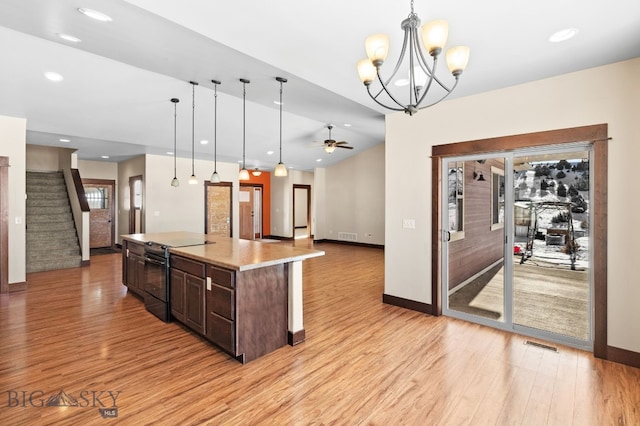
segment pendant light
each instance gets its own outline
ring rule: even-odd
[[[194,132],[195,128],[195,86],[199,84],[193,81],[189,81],[192,86],[192,174],[189,180],[189,184],[194,185],[198,184],[198,181],[195,175],[194,170],[194,160],[195,140],[195,136]]]
[[[210,181],[213,183],[217,183],[221,182],[221,178],[217,172],[217,86],[222,82],[215,80],[211,80],[212,83],[214,83],[214,143],[214,170],[211,176]]]
[[[174,176],[171,182],[171,186],[174,187],[178,187],[179,185],[179,180],[177,179],[176,172],[176,157],[177,153],[176,148],[177,150],[176,133],[177,111],[177,104],[180,100],[177,98],[172,98],[171,101],[174,105],[174,148],[173,152],[174,156]]]
[[[250,178],[249,174],[245,166],[245,157],[246,135],[246,84],[250,83],[250,81],[246,79],[239,79],[243,84],[243,147],[242,168],[239,174],[239,180],[244,181],[249,180]]]
[[[279,152],[280,150],[279,158],[279,162],[276,166],[274,172],[276,177],[287,177],[287,169],[282,160],[282,106],[283,102],[282,99],[283,87],[283,83],[287,82],[287,78],[277,77],[276,76],[276,80],[280,83],[280,91],[279,110],[280,122],[279,126],[280,130],[279,145]]]

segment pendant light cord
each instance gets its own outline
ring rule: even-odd
[[[214,91],[214,173],[217,173],[217,87],[220,83],[214,80],[211,81],[215,84]]]
[[[171,100],[174,102],[174,178],[178,177],[177,176],[176,160],[177,150],[177,129],[176,131],[177,125],[177,104],[178,100],[174,98],[174,99]]]
[[[282,109],[283,87],[283,80],[279,80],[280,84],[279,114],[280,114],[279,121],[279,162],[282,163]]]
[[[195,139],[195,133],[194,135],[195,129],[195,87],[198,83],[194,82],[190,82],[192,85],[192,176],[195,176],[194,169],[194,159]]]
[[[246,169],[245,164],[245,156],[246,126],[246,86],[247,80],[241,79],[241,80],[243,84],[243,161],[242,165],[243,165],[242,169]]]

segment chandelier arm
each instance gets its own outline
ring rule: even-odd
[[[423,92],[416,104],[416,108],[421,109],[420,105],[424,100],[430,89],[434,80],[438,81],[435,77],[435,74],[430,74],[429,77],[428,82],[424,88]],[[437,57],[434,58],[434,63],[433,68],[435,71],[437,64]],[[447,93],[445,96],[449,94],[450,92],[451,91],[443,87]]]
[[[379,105],[387,109],[389,109],[395,111],[404,111],[405,109],[403,106],[396,101],[396,102],[401,108],[392,107],[385,104],[378,100],[377,97],[381,94],[384,89],[381,89],[375,96],[371,93],[370,86],[367,86],[367,91],[370,97]]]
[[[451,92],[455,86],[448,88],[448,86],[439,79],[436,75],[437,61],[437,56],[433,61],[433,66],[434,67],[430,68],[423,54],[422,50],[417,49],[420,59],[419,61],[420,65],[427,74],[431,75],[441,88],[449,92]]]
[[[388,78],[386,82],[384,82],[380,73],[380,67],[376,67],[376,73],[379,81],[381,85],[381,88],[375,96],[374,96],[369,93],[372,98],[380,105],[386,108],[398,111],[403,111],[407,108],[403,104],[395,99],[395,98],[387,88],[392,79],[395,77],[398,72],[400,67],[404,60],[408,43],[406,42],[410,39],[409,32],[405,30],[405,35],[400,55],[396,64],[392,72]],[[390,108],[377,100],[378,96],[384,91],[390,99],[402,109]],[[369,86],[368,89],[369,92]]]
[[[447,90],[447,93],[443,95],[440,99],[429,104],[418,108],[419,109],[424,109],[432,106],[442,101],[448,97],[453,91],[457,85],[459,81],[459,80],[456,76],[455,84],[450,88],[452,89],[444,89]]]

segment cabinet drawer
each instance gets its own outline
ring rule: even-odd
[[[207,292],[207,309],[230,320],[235,320],[235,309],[234,290],[229,288],[223,287],[214,283],[211,286],[211,290]]]
[[[212,342],[235,356],[235,322],[229,320],[209,311],[207,317],[207,335]]]
[[[231,288],[235,287],[235,271],[220,268],[210,265],[208,265],[207,277],[211,277],[213,283],[226,287]]]
[[[201,278],[205,278],[205,264],[181,257],[170,255],[170,264],[171,268],[179,269],[190,274]]]
[[[141,256],[144,256],[144,246],[140,244],[132,243],[128,241],[127,242],[127,247],[126,245],[127,250],[131,253],[134,253]]]

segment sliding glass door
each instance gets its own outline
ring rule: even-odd
[[[589,238],[590,174],[590,145],[578,144],[561,150],[550,147],[513,153],[487,154],[443,159],[443,221],[443,269],[442,289],[444,314],[474,322],[584,348],[591,348],[591,293]]]

